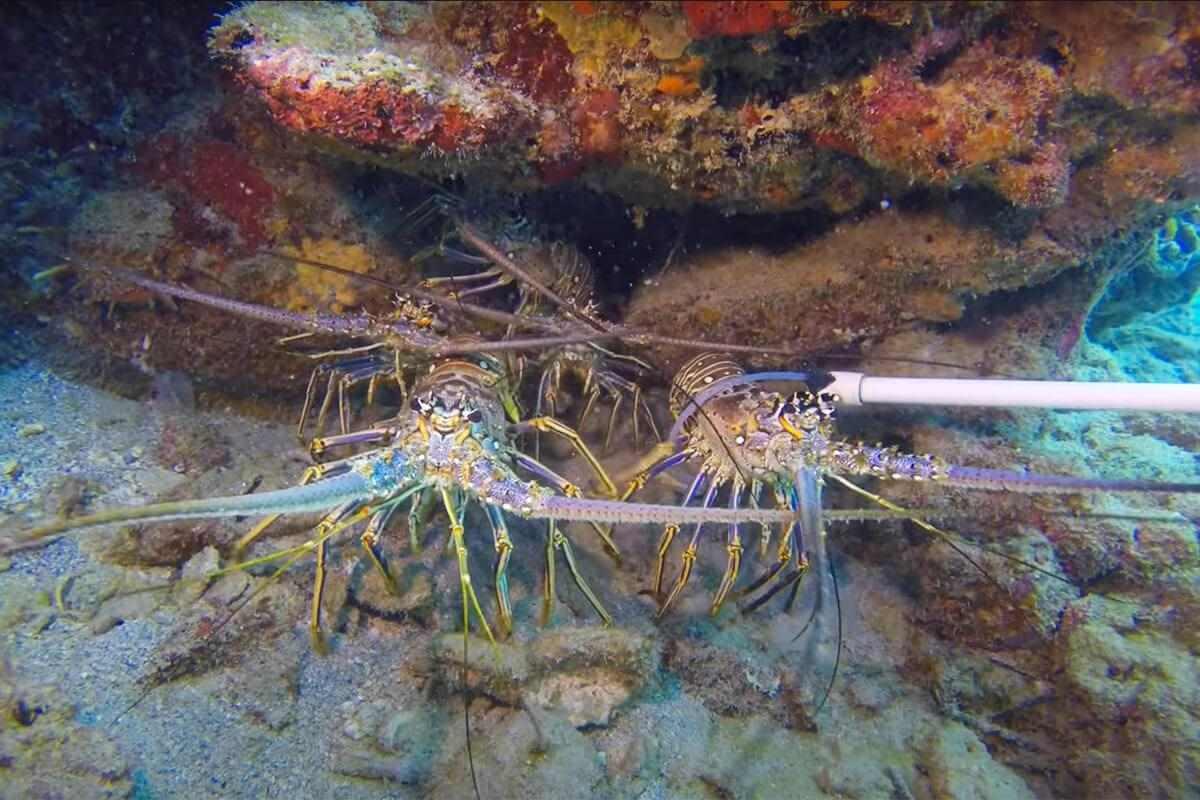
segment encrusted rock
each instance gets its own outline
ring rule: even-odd
[[[652,640],[627,630],[604,628],[567,628],[543,634],[527,649],[517,644],[501,643],[493,647],[473,638],[469,649],[478,655],[471,660],[471,685],[503,703],[519,708],[528,703],[565,715],[578,728],[608,725],[614,710],[633,695],[651,679],[659,662],[659,648]],[[446,683],[453,685],[461,669],[461,638],[445,635],[438,638],[436,658],[447,664]]]
[[[902,190],[905,181],[940,187],[986,186],[1017,206],[1039,208],[1061,204],[1072,165],[1094,148],[1097,130],[1145,107],[1178,113],[1195,107],[1196,91],[1188,75],[1198,16],[1187,4],[1163,4],[1145,16],[1133,10],[1057,13],[1040,4],[699,3],[637,6],[602,4],[460,4],[351,6],[313,3],[286,6],[266,2],[245,4],[225,15],[209,46],[277,123],[331,149],[413,170],[449,174],[472,162],[512,184],[542,187],[581,177],[637,201],[675,205],[696,201],[747,210],[817,207],[843,215],[888,184]],[[1081,98],[1109,100],[1081,109]],[[814,55],[797,64],[796,47]]]
[[[343,731],[353,744],[340,745],[332,757],[331,768],[338,773],[354,777],[408,784],[422,784],[434,769],[448,721],[443,714],[432,709],[396,709],[386,701],[360,704],[346,723]]]
[[[75,710],[59,692],[51,687],[25,683],[6,669],[0,677],[0,779],[3,784],[0,795],[15,798],[79,798],[83,800],[111,800],[128,797],[133,789],[129,766],[116,744],[100,727],[82,724],[75,718]]]

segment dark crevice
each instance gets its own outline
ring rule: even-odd
[[[694,43],[688,52],[703,58],[711,66],[702,76],[704,85],[715,92],[718,104],[727,108],[737,108],[749,102],[777,105],[796,94],[814,91],[825,85],[846,81],[866,74],[882,60],[903,52],[908,45],[904,31],[866,18],[833,21],[795,38],[778,33],[764,56],[760,37],[721,37]]]

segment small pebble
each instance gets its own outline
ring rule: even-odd
[[[22,473],[22,468],[18,461],[14,460],[10,460],[0,465],[0,472],[10,479],[18,477]]]
[[[31,437],[43,434],[46,430],[46,426],[41,423],[34,423],[23,426],[18,432],[21,437]]]
[[[123,623],[122,619],[116,615],[107,614],[95,617],[89,624],[90,634],[98,636],[108,632],[119,625]]]

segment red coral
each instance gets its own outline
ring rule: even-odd
[[[574,87],[574,78],[571,71],[573,56],[565,40],[549,20],[536,20],[529,16],[509,31],[495,66],[497,72],[511,81],[522,91],[538,102],[557,101],[566,97]]]
[[[273,202],[273,189],[245,152],[231,144],[216,141],[201,144],[193,150],[191,159],[182,176],[184,185],[193,196],[235,223],[247,246],[254,249],[266,239],[263,221]]]
[[[726,36],[744,36],[760,34],[791,25],[797,20],[787,0],[684,0],[681,5],[689,24],[689,32],[693,38],[704,38],[721,35]]]

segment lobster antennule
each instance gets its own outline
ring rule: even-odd
[[[802,468],[795,471],[795,490],[792,502],[798,507],[802,545],[816,578],[812,592],[811,613],[809,621],[797,636],[797,640],[804,638],[801,648],[806,669],[815,676],[828,677],[816,706],[815,714],[819,714],[831,694],[840,665],[842,631],[841,602],[831,558],[828,551],[822,500],[822,480],[817,470]],[[828,625],[830,613],[834,615],[835,627],[832,631]]]
[[[1072,493],[1093,491],[1112,492],[1164,493],[1200,493],[1200,483],[1174,482],[1164,482],[1148,480],[1090,478],[1029,473],[1005,470],[952,465],[947,467],[941,483],[984,490],[1037,493]]]
[[[367,480],[355,471],[343,475],[304,485],[256,494],[165,502],[136,507],[116,508],[81,517],[63,518],[36,528],[17,538],[13,544],[20,545],[68,532],[117,523],[163,521],[194,518],[211,518],[323,511],[348,501],[368,497],[371,493]]]

